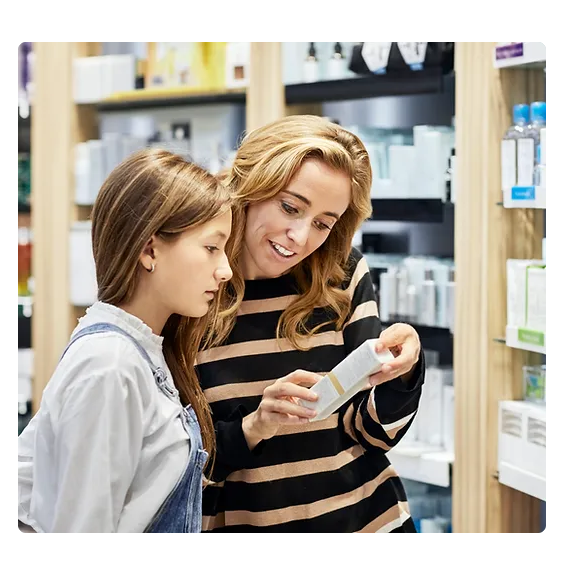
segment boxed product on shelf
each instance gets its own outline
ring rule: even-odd
[[[75,306],[89,306],[97,300],[97,290],[96,271],[92,249],[91,236],[91,227],[92,225],[90,221],[79,221],[72,224],[69,240],[69,275],[70,303]]]
[[[507,259],[507,322],[508,326],[525,327],[544,331],[544,327],[533,328],[529,325],[528,312],[530,307],[530,323],[539,326],[545,324],[545,270],[542,260]],[[529,273],[531,277],[529,282]]]
[[[225,80],[227,88],[236,88],[247,87],[250,79],[250,42],[227,42],[226,47],[226,67]]]
[[[73,61],[73,93],[75,103],[80,104],[97,103],[116,92],[130,91],[135,89],[136,77],[136,59],[134,55],[128,54],[124,55],[112,55],[77,58]]]
[[[205,53],[204,42],[148,42],[148,52],[147,87],[162,87],[166,88],[179,87],[191,87],[209,89],[209,83],[205,60]]]

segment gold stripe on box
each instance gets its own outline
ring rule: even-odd
[[[340,396],[344,394],[345,392],[337,377],[336,377],[334,373],[331,372],[327,374],[331,381],[335,389]]]

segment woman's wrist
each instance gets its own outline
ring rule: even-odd
[[[254,450],[254,448],[264,439],[254,430],[255,416],[256,412],[254,412],[243,418],[242,423],[242,428],[244,436],[250,451]]]

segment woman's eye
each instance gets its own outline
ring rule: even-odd
[[[297,214],[298,212],[298,210],[292,206],[286,203],[287,202],[282,202],[282,209],[288,214]]]
[[[329,231],[332,229],[329,226],[319,221],[317,221],[316,220],[315,225],[318,230],[324,231],[325,230]]]
[[[214,246],[206,246],[206,249],[211,253],[212,253],[219,250],[218,247]]]

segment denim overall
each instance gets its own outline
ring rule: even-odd
[[[157,386],[162,393],[173,401],[180,404],[180,419],[189,437],[189,456],[187,464],[179,480],[146,529],[144,533],[201,533],[202,519],[202,473],[208,454],[203,448],[200,428],[193,408],[189,405],[184,408],[179,400],[178,391],[167,384],[164,370],[154,365],[145,349],[129,334],[118,326],[108,323],[98,323],[86,327],[73,336],[63,353],[62,358],[73,343],[80,338],[92,334],[111,331],[119,333],[132,341],[151,368]]]

